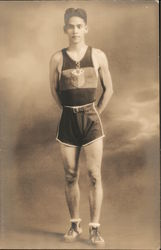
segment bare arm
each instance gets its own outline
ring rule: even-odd
[[[54,98],[59,108],[62,109],[62,104],[61,104],[57,90],[58,90],[58,83],[59,77],[58,66],[60,62],[61,55],[60,52],[57,52],[56,54],[51,57],[49,67],[50,86],[52,95]]]
[[[97,106],[98,112],[101,114],[107,105],[113,93],[112,81],[111,76],[108,65],[108,62],[106,56],[103,52],[99,50],[97,54],[97,57],[99,66],[98,70],[101,82],[102,88],[103,89],[101,97],[99,99]]]

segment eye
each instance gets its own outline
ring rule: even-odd
[[[68,23],[68,27],[69,29],[73,28],[73,25],[69,24]]]
[[[82,28],[82,25],[80,24],[76,26],[80,29]]]

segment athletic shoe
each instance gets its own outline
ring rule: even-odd
[[[92,243],[94,245],[104,245],[105,243],[104,239],[102,238],[98,230],[98,227],[90,227],[89,229],[90,239],[90,243]]]
[[[79,238],[79,237],[82,232],[82,228],[80,226],[80,222],[72,222],[71,225],[70,229],[68,231],[64,236],[65,241],[68,242],[72,242]]]

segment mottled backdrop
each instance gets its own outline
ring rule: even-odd
[[[1,248],[90,248],[87,242],[89,218],[87,174],[83,151],[80,163],[81,173],[80,185],[81,189],[81,201],[80,208],[84,232],[80,241],[72,245],[65,244],[62,240],[63,233],[68,229],[69,221],[69,216],[65,201],[63,167],[58,144],[55,140],[56,129],[60,114],[50,93],[49,76],[49,61],[52,54],[63,47],[67,46],[67,39],[63,31],[63,15],[66,8],[71,7],[84,7],[88,13],[89,32],[87,36],[87,43],[104,51],[107,55],[113,82],[114,94],[108,106],[102,115],[102,119],[106,136],[104,140],[104,153],[102,169],[104,196],[101,219],[101,231],[107,243],[106,248],[115,249],[159,249],[159,116],[158,49],[158,1],[129,1],[100,0],[98,1],[0,1],[0,55],[1,135],[1,169],[0,198]]]

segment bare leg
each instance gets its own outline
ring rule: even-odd
[[[102,202],[103,194],[101,176],[101,167],[103,148],[103,140],[101,139],[99,139],[94,142],[84,147],[84,149],[88,171],[90,182],[90,189],[89,196],[90,210],[91,222],[95,223],[99,223],[100,214]]]
[[[78,182],[79,177],[78,164],[79,157],[80,153],[80,147],[73,147],[67,146],[63,144],[60,144],[61,150],[62,155],[63,159],[65,174],[65,191],[66,199],[70,214],[71,218],[72,219],[79,218],[79,208],[80,194]]]

